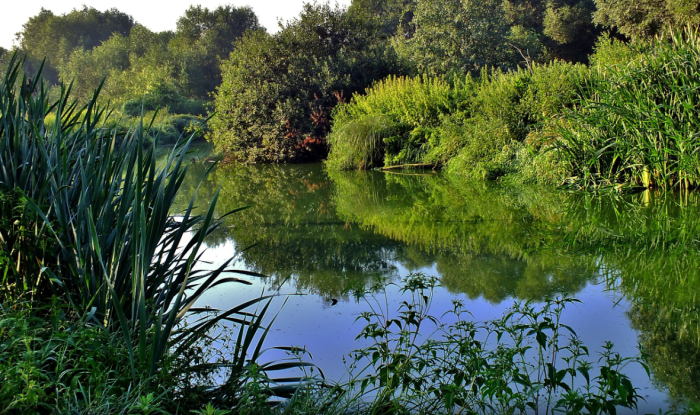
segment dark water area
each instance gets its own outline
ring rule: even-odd
[[[208,241],[204,257],[213,267],[236,255],[236,267],[268,275],[263,279],[252,278],[253,285],[222,285],[202,300],[202,304],[224,309],[264,292],[281,293],[275,305],[281,309],[266,342],[270,345],[305,346],[328,377],[340,381],[347,372],[341,357],[365,344],[354,339],[362,328],[355,320],[367,307],[348,294],[348,289],[381,281],[398,282],[413,271],[438,276],[441,286],[435,293],[433,314],[438,316],[452,307],[451,299],[461,299],[477,321],[499,318],[516,301],[541,301],[564,293],[583,301],[566,309],[564,319],[590,349],[593,362],[606,339],[625,357],[644,353],[652,371],[651,381],[639,365],[626,369],[647,402],[641,402],[639,413],[658,413],[686,400],[700,399],[700,333],[698,313],[700,286],[700,199],[697,194],[653,193],[599,196],[544,188],[473,182],[429,172],[415,171],[401,173],[363,172],[326,173],[321,165],[219,166],[203,180],[208,163],[195,159],[190,165],[177,210],[184,210],[198,186],[196,211],[203,212],[219,190],[218,215],[243,206],[251,207],[228,217]],[[401,299],[398,289],[388,288],[387,307],[396,310]]]

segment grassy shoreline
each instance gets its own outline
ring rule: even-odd
[[[389,78],[368,89],[364,95],[355,95],[350,103],[336,107],[329,139],[331,151],[326,165],[332,170],[357,169],[416,163],[442,165],[452,174],[483,179],[501,179],[585,188],[632,186],[676,187],[693,188],[697,186],[700,173],[696,149],[700,143],[700,120],[697,113],[700,55],[700,36],[693,29],[684,29],[652,41],[627,44],[604,37],[599,41],[589,66],[555,61],[510,72],[483,71],[480,78]]]

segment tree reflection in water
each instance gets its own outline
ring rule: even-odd
[[[244,206],[253,207],[225,219],[225,225],[208,241],[211,246],[233,243],[249,269],[269,276],[268,283],[274,286],[290,278],[297,290],[330,298],[342,298],[346,288],[383,279],[397,279],[400,267],[409,271],[427,269],[437,274],[446,290],[498,304],[509,299],[540,300],[564,292],[574,296],[591,282],[600,281],[627,297],[632,305],[629,315],[656,378],[675,398],[700,399],[700,336],[697,301],[700,288],[700,206],[698,195],[686,194],[604,196],[533,187],[464,181],[435,174],[408,175],[373,172],[334,172],[328,176],[321,165],[267,166],[224,165],[217,168],[199,188],[199,209],[205,209],[220,185],[219,214]],[[208,165],[192,163],[184,188],[195,191]]]

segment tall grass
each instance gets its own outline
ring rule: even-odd
[[[700,182],[700,163],[697,152],[700,144],[700,114],[698,110],[700,95],[700,34],[690,28],[676,31],[665,37],[656,39],[642,51],[640,56],[626,64],[606,68],[605,75],[594,81],[589,87],[596,93],[583,96],[577,109],[566,113],[565,122],[559,132],[561,137],[556,146],[569,175],[569,181],[579,186],[613,185],[624,183],[636,185],[696,187]]]
[[[329,141],[331,149],[327,166],[336,170],[413,163],[428,163],[436,165],[447,165],[452,172],[467,176],[491,179],[519,171],[522,167],[525,143],[530,135],[539,131],[547,120],[572,104],[578,96],[580,86],[589,75],[586,66],[557,62],[545,65],[533,65],[532,69],[507,72],[484,70],[477,81],[468,76],[463,79],[455,78],[450,82],[440,78],[421,77],[409,78],[387,78],[366,91],[366,95],[356,95],[350,103],[337,107]]]
[[[221,311],[195,308],[196,301],[211,288],[227,283],[248,283],[232,274],[258,274],[230,269],[233,257],[211,272],[198,268],[204,248],[204,239],[220,225],[214,216],[218,192],[214,196],[208,210],[200,217],[193,214],[194,196],[186,209],[175,218],[171,209],[187,171],[184,163],[190,140],[184,140],[158,165],[154,153],[155,145],[146,145],[143,122],[123,137],[116,131],[104,128],[110,115],[108,109],[98,103],[99,89],[83,108],[70,99],[71,86],[63,87],[59,100],[49,103],[44,85],[38,76],[31,81],[21,73],[21,63],[14,58],[0,88],[0,191],[18,226],[2,231],[3,268],[2,287],[5,301],[29,295],[34,304],[45,304],[53,297],[57,297],[78,315],[94,324],[123,337],[129,357],[130,370],[134,379],[152,378],[168,367],[168,363],[184,357],[187,350],[220,322],[234,322],[239,329],[230,361],[225,366],[229,375],[219,386],[200,392],[204,400],[216,397],[223,403],[234,405],[246,366],[260,357],[266,332],[262,321],[270,306],[270,296],[254,298],[230,309]],[[44,120],[51,113],[55,114],[54,122],[48,126]],[[208,370],[206,363],[185,370]]]
[[[454,88],[444,79],[424,76],[410,77],[395,77],[391,76],[381,81],[366,90],[364,95],[355,95],[349,104],[339,106],[334,110],[332,131],[329,137],[331,148],[327,164],[331,168],[336,170],[349,169],[362,169],[386,165],[419,162],[430,149],[433,130],[439,125],[442,116],[456,109],[460,94],[469,93],[472,83],[471,78],[458,82]]]

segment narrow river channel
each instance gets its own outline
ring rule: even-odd
[[[410,273],[419,271],[439,278],[440,286],[435,293],[433,315],[439,316],[452,307],[451,299],[462,299],[476,321],[500,318],[516,301],[538,301],[565,293],[582,301],[567,307],[563,317],[590,349],[593,362],[608,339],[624,357],[640,354],[640,346],[648,358],[652,379],[636,364],[626,370],[646,402],[640,402],[639,413],[659,413],[686,399],[697,400],[700,396],[700,335],[697,303],[700,290],[700,259],[695,251],[683,245],[666,243],[684,237],[673,233],[700,231],[700,206],[697,195],[649,194],[601,197],[552,189],[464,181],[427,171],[394,174],[371,171],[327,174],[321,165],[220,166],[202,181],[207,163],[191,162],[178,209],[184,210],[199,183],[198,210],[204,210],[220,187],[218,215],[242,206],[252,207],[231,216],[208,241],[205,257],[214,266],[237,254],[237,267],[268,275],[265,279],[250,278],[252,285],[222,285],[202,299],[200,304],[225,309],[265,292],[281,294],[275,306],[281,309],[266,341],[269,346],[305,346],[328,378],[340,381],[347,373],[342,357],[365,344],[354,339],[363,327],[356,319],[368,307],[351,296],[347,289],[381,280],[397,282]],[[401,295],[395,287],[388,288],[389,310],[397,310]]]

